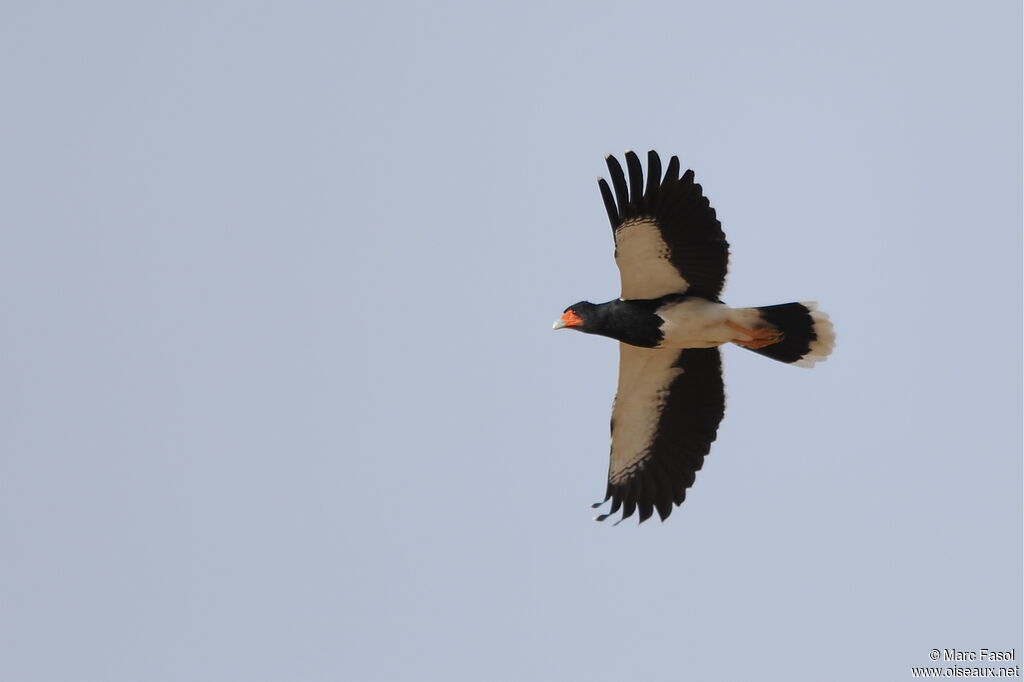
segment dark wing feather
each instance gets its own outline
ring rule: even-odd
[[[717,348],[676,350],[672,349],[647,349],[620,344],[620,363],[619,386],[612,417],[612,450],[606,499],[612,499],[611,511],[597,518],[602,520],[622,509],[622,518],[628,518],[638,509],[641,523],[656,512],[662,520],[669,516],[673,507],[682,503],[715,439],[718,427],[724,415],[724,393],[720,353]]]
[[[648,151],[648,173],[647,188],[645,194],[649,201],[655,198],[660,188],[661,168],[660,158],[654,150]]]
[[[690,170],[678,177],[680,166],[678,158],[673,155],[662,179],[660,157],[652,150],[648,155],[648,176],[645,188],[641,162],[635,153],[627,152],[625,156],[629,176],[628,181],[621,165],[612,155],[606,157],[612,187],[601,178],[599,185],[616,241],[616,259],[622,279],[622,299],[650,299],[674,293],[688,293],[717,301],[723,287],[728,265],[728,245],[714,210]]]

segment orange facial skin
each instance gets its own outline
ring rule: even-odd
[[[583,321],[574,311],[570,309],[561,316],[560,320],[564,325],[566,327],[577,327],[583,325]]]

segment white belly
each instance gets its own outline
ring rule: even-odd
[[[737,332],[724,323],[730,321],[748,328],[750,324],[756,324],[757,312],[750,309],[734,309],[724,304],[700,299],[688,299],[659,311],[659,315],[664,321],[661,327],[663,338],[659,348],[703,348],[719,346],[736,338]]]

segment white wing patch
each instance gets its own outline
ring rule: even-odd
[[[669,260],[669,248],[662,238],[657,224],[647,218],[623,222],[615,231],[616,259],[621,279],[621,299],[646,299],[657,298],[672,293],[683,293],[690,286]]]
[[[618,388],[612,412],[611,462],[609,472],[609,479],[612,484],[619,484],[628,479],[647,457],[657,428],[662,408],[668,396],[668,390],[673,380],[684,371],[680,368],[672,366],[679,356],[680,351],[676,349],[654,349],[642,348],[620,343],[620,355]]]

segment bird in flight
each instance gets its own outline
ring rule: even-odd
[[[618,385],[611,416],[611,450],[606,496],[594,509],[611,500],[609,511],[594,518],[602,522],[622,509],[622,521],[638,510],[641,524],[656,511],[663,522],[683,501],[713,442],[724,413],[725,399],[719,346],[730,342],[781,362],[807,367],[828,357],[834,346],[834,331],[827,315],[809,301],[750,308],[729,307],[719,299],[727,272],[729,248],[720,223],[690,169],[679,177],[680,161],[673,155],[663,175],[659,154],[648,151],[646,184],[639,156],[629,150],[625,155],[629,179],[614,156],[605,157],[615,194],[603,178],[598,182],[613,232],[622,293],[618,299],[598,304],[583,301],[568,307],[553,326],[609,337],[620,342]]]

